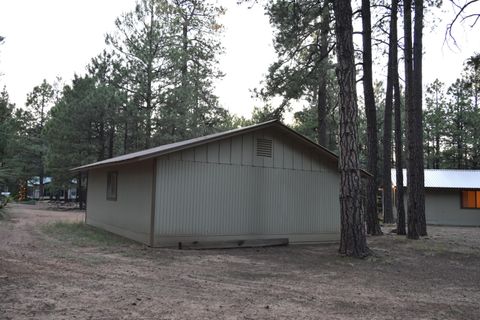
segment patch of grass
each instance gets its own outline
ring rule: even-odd
[[[36,201],[32,199],[27,199],[29,200],[18,201],[16,202],[20,204],[31,205],[35,205],[36,203]]]
[[[106,231],[87,225],[83,222],[63,222],[59,221],[42,226],[42,231],[47,234],[59,240],[68,242],[76,246],[85,247],[106,247],[128,245],[134,244],[134,242]]]

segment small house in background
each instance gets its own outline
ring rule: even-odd
[[[27,181],[27,194],[28,198],[37,200],[42,199],[53,199],[65,201],[65,194],[67,195],[66,199],[70,201],[72,200],[76,200],[77,196],[76,179],[73,179],[70,186],[64,190],[65,189],[52,190],[51,186],[52,182],[52,177],[44,177],[43,180],[44,187],[43,190],[43,195],[41,194],[40,181],[40,176],[35,176]]]
[[[28,180],[27,181],[27,194],[28,198],[37,200],[41,198],[47,199],[50,198],[50,191],[48,186],[50,185],[52,180],[51,177],[44,177],[43,180],[44,187],[43,190],[43,194],[41,194],[40,182],[40,178],[39,176],[35,176]]]
[[[480,226],[480,170],[433,169],[425,169],[425,207],[426,219],[428,224],[461,226]],[[396,183],[396,174],[394,168],[391,172],[393,186],[395,194],[398,187]],[[404,187],[407,187],[407,176],[405,168],[403,174]]]
[[[152,246],[176,246],[180,244],[209,242],[242,241],[289,239],[290,243],[306,243],[328,241],[338,241],[340,229],[339,185],[338,160],[336,155],[277,121],[270,121],[260,124],[161,146],[101,161],[73,169],[88,174],[86,223]]]

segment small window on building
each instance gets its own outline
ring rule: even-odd
[[[260,157],[267,157],[272,158],[273,143],[272,139],[261,138],[257,138],[256,143],[256,155]]]
[[[461,192],[461,208],[470,209],[480,209],[480,190],[465,190]]]
[[[118,172],[113,171],[107,173],[107,200],[116,201],[117,199],[117,188]]]

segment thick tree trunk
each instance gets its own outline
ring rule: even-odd
[[[392,52],[395,58],[393,61],[394,106],[395,142],[395,162],[397,187],[396,192],[397,230],[397,235],[406,235],[405,215],[403,177],[403,152],[402,133],[401,100],[401,96],[399,80],[398,63],[398,45],[397,43],[398,39],[397,24],[398,0],[392,0],[391,29],[391,38],[394,40],[395,44]]]
[[[65,187],[63,193],[64,193],[63,195],[64,201],[65,203],[69,202],[68,193],[68,187]]]
[[[411,10],[412,0],[404,0],[404,50],[405,72],[405,98],[406,120],[407,152],[407,178],[408,190],[407,213],[407,222],[408,228],[407,237],[411,239],[418,239],[419,235],[418,224],[418,218],[417,213],[415,210],[415,182],[414,184],[415,175],[412,169],[414,166],[414,154],[413,141],[415,138],[415,129],[413,123],[415,116],[413,110],[413,103],[412,99],[413,93],[412,76],[413,78],[412,47],[412,31]]]
[[[398,7],[394,0],[392,2],[390,26],[389,45],[389,56],[388,61],[387,84],[384,117],[383,158],[383,181],[382,185],[384,193],[384,221],[387,223],[393,223],[394,221],[392,199],[391,162],[392,158],[392,122],[393,100],[394,83],[396,75],[395,65],[397,65],[397,44],[396,25],[397,21],[396,16],[396,11]]]
[[[387,89],[385,103],[385,112],[383,134],[383,184],[383,218],[386,223],[393,223],[394,221],[393,217],[392,194],[392,177],[391,173],[392,153],[392,120],[393,98],[393,71],[389,61],[387,84]]]
[[[395,93],[394,92],[395,98],[394,108],[395,112],[395,158],[397,190],[396,198],[397,218],[397,235],[406,235],[405,215],[404,196],[403,168],[402,164],[403,154],[402,132],[401,117],[401,98],[399,81],[398,76],[398,66],[397,64],[395,83],[394,87]]]
[[[84,201],[82,184],[82,174],[80,171],[77,177],[77,194],[79,205],[79,209],[82,210],[84,209],[83,202]]]
[[[414,114],[415,137],[412,139],[414,151],[414,163],[412,163],[412,171],[414,171],[414,179],[409,181],[413,182],[415,186],[415,201],[413,209],[417,212],[418,220],[418,230],[420,236],[426,236],[427,232],[425,212],[424,167],[423,138],[423,108],[422,110],[423,96],[422,65],[423,55],[423,20],[424,0],[415,0],[414,42],[413,47],[414,60],[413,75],[413,103],[412,107]]]
[[[341,235],[339,252],[348,256],[361,257],[366,257],[369,253],[366,241],[366,236],[364,224],[363,209],[361,203],[361,184],[358,157],[357,124],[358,111],[357,106],[354,52],[353,39],[352,14],[351,4],[349,0],[334,0],[335,26],[337,41],[337,57],[338,61],[337,74],[339,86],[340,106],[340,125],[339,129],[340,141],[340,152],[339,167],[341,176],[340,185],[341,229]]]
[[[366,205],[366,211],[367,233],[373,235],[381,235],[382,233],[379,223],[377,214],[378,164],[378,153],[376,107],[373,86],[372,63],[371,24],[370,0],[362,0],[362,15],[363,37],[363,82],[365,105],[365,111],[367,123],[367,148],[368,152],[367,161],[368,172],[373,175],[367,180]]]
[[[320,26],[320,73],[318,85],[317,105],[318,137],[318,143],[323,146],[327,146],[327,129],[326,125],[327,109],[327,89],[326,85],[328,62],[328,37],[330,21],[329,1],[324,1],[322,12],[322,20]]]
[[[43,166],[42,164],[41,172],[39,178],[39,200],[43,200],[45,186],[44,188],[44,173]]]

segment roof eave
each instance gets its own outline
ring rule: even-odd
[[[277,120],[270,120],[270,121],[244,128],[240,128],[237,130],[230,133],[226,133],[222,135],[211,137],[174,148],[169,149],[142,156],[135,157],[130,159],[115,161],[108,162],[104,163],[98,163],[89,164],[71,169],[69,170],[72,172],[84,172],[95,168],[99,168],[131,163],[142,161],[172,153],[195,147],[205,144],[217,141],[247,133],[259,130],[259,129],[269,127],[273,125],[278,124],[283,127],[286,127]],[[296,132],[292,130],[292,132]]]

